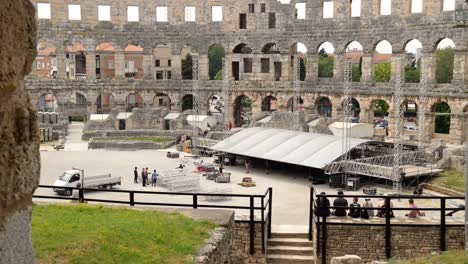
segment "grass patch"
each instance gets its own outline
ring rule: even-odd
[[[174,141],[174,139],[173,138],[165,137],[108,137],[104,138],[96,138],[97,141],[141,141],[159,143],[164,143]]]
[[[37,259],[41,264],[58,263],[163,263],[171,264],[180,263],[192,263],[192,256],[196,254],[216,225],[205,221],[195,221],[180,214],[168,214],[155,211],[144,211],[96,206],[79,205],[75,206],[59,205],[49,205],[45,206],[35,205],[33,209],[32,230],[32,237]]]
[[[436,185],[444,187],[455,190],[455,191],[464,192],[465,190],[465,180],[464,173],[463,171],[455,170],[449,170],[451,171],[446,171],[440,174],[440,176],[436,177],[433,178],[430,183]]]
[[[444,254],[427,257],[423,257],[410,260],[403,261],[399,261],[395,260],[390,261],[390,264],[468,264],[468,254],[464,251],[452,251],[450,252],[446,252],[442,253]]]

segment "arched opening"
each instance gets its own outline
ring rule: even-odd
[[[181,67],[182,79],[185,80],[193,80],[193,60],[192,51],[191,47],[187,46],[185,46],[185,47],[181,49],[181,56],[182,60],[181,63]]]
[[[369,121],[373,121],[374,127],[382,128],[386,128],[388,125],[388,117],[390,105],[384,100],[382,99],[376,99],[378,100],[373,100],[371,103],[370,116]]]
[[[440,41],[437,46],[436,55],[436,82],[442,84],[447,83],[451,83],[453,78],[454,64],[454,54],[455,44],[450,38],[445,38]]]
[[[264,54],[279,54],[280,52],[279,46],[275,43],[268,43],[262,48],[261,52]]]
[[[55,95],[51,93],[47,93],[49,94],[44,94],[40,96],[37,105],[37,110],[40,112],[57,112],[58,110],[58,101]]]
[[[165,108],[169,110],[171,110],[171,101],[170,97],[166,94],[162,93],[158,93],[153,99],[153,106],[156,108]]]
[[[96,101],[97,109],[97,114],[106,114],[110,113],[112,109],[113,95],[109,93],[103,93],[98,96]]]
[[[415,101],[411,100],[405,100],[402,105],[403,109],[404,123],[403,123],[405,131],[406,130],[418,130],[418,106]]]
[[[387,40],[381,40],[376,46],[373,54],[374,74],[374,80],[377,82],[389,82],[391,78],[391,72],[392,46]]]
[[[250,54],[252,53],[252,49],[246,44],[242,43],[240,44],[239,44],[233,49],[233,53],[238,54]]]
[[[360,114],[361,110],[359,102],[354,98],[351,98],[351,102],[350,100],[351,106],[351,113],[352,119],[350,120],[354,123],[359,123],[360,118]],[[342,103],[343,110],[343,114],[344,112],[345,105],[347,101],[345,99]]]
[[[36,65],[32,67],[36,67],[36,74],[38,78],[43,79],[55,79],[57,76],[57,64],[56,51],[56,47],[42,40],[37,47],[38,53],[36,57]]]
[[[213,95],[209,98],[208,103],[208,108],[209,106],[208,113],[210,115],[222,115],[224,112],[224,107],[225,103],[224,100],[221,95]]]
[[[222,45],[218,44],[215,44],[210,46],[208,51],[209,63],[209,76],[210,80],[222,80],[223,76],[222,61],[225,56],[225,51]]]
[[[304,102],[302,98],[301,97],[297,98],[298,97],[294,96],[290,98],[287,103],[287,110],[292,112],[299,111],[304,111]]]
[[[96,79],[110,79],[115,78],[115,48],[113,44],[108,42],[99,44],[96,48]]]
[[[317,111],[319,115],[324,117],[331,118],[332,116],[332,105],[331,100],[327,97],[321,97],[316,101]]]
[[[172,52],[170,48],[164,45],[160,45],[153,49],[153,52],[154,64],[155,70],[154,75],[153,75],[156,80],[168,80],[172,79]]]
[[[82,79],[86,77],[86,59],[85,50],[84,46],[80,43],[75,43],[67,46],[66,49],[66,72],[67,78],[72,79]]]
[[[233,108],[233,112],[234,126],[236,127],[240,127],[246,124],[249,124],[251,120],[252,116],[252,102],[250,98],[244,95],[239,95],[234,101]]]
[[[144,106],[144,102],[142,97],[137,93],[130,93],[126,98],[126,112],[133,112],[131,111],[135,108],[143,108]]]
[[[272,112],[273,111],[277,111],[278,109],[277,102],[277,98],[271,95],[266,97],[262,100],[261,109],[263,111],[268,111]]]
[[[301,81],[305,81],[306,76],[307,72],[307,52],[308,52],[307,48],[303,43],[299,42],[291,46],[290,51],[290,59],[291,57],[290,66],[290,76],[294,76],[293,80],[294,78],[295,80],[298,73],[296,72],[297,66],[297,58],[298,56],[300,60],[299,71],[299,80]]]
[[[87,104],[87,100],[85,96],[83,94],[79,93],[75,93],[74,103],[73,101],[73,103],[79,106],[86,106]]]
[[[193,96],[192,94],[188,94],[184,96],[183,95],[182,102],[182,111],[190,110],[193,109]]]
[[[125,71],[125,76],[130,79],[142,79],[144,75],[143,66],[143,48],[135,45],[130,44],[125,47],[124,51]]]
[[[421,62],[420,60],[423,47],[421,41],[414,39],[410,41],[405,45],[405,54],[406,52],[405,61],[406,65],[405,66],[405,83],[419,83],[421,78]]]
[[[432,112],[434,115],[434,133],[439,134],[450,134],[451,113],[451,109],[449,105],[445,102],[436,102],[432,107]]]
[[[352,69],[351,74],[352,74],[351,78],[352,82],[360,82],[362,74],[362,61],[363,49],[362,45],[358,42],[356,41],[352,41],[347,45],[345,50],[347,59],[351,62]]]
[[[334,55],[335,49],[333,45],[329,42],[324,42],[319,46],[318,50],[319,56],[318,77],[321,78],[332,78],[333,76],[334,62]]]

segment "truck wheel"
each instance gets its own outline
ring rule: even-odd
[[[68,189],[65,191],[65,195],[68,196],[72,196],[72,191],[74,190]]]
[[[105,189],[109,190],[112,189],[112,185],[107,185],[106,184]]]

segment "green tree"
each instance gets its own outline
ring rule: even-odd
[[[352,64],[352,82],[360,82],[361,76],[360,68],[360,64]]]
[[[437,83],[451,83],[452,79],[453,79],[454,61],[454,50],[451,48],[444,48],[446,49],[441,49],[436,51],[436,77]]]
[[[391,77],[391,64],[387,62],[383,63],[380,63],[375,65],[375,67],[374,78],[376,82],[389,82]]]
[[[193,78],[193,59],[191,55],[189,54],[187,54],[184,60],[183,59],[181,65],[182,75],[182,79],[185,80],[192,80]]]
[[[379,99],[375,101],[374,106],[374,116],[379,116],[381,117],[388,116],[388,114],[389,106],[387,102],[381,99]]]
[[[319,52],[319,62],[318,73],[318,77],[325,78],[329,78],[333,77],[334,58],[328,55],[326,51],[322,48]]]
[[[420,81],[421,71],[421,67],[420,69],[421,63],[419,59],[416,64],[414,62],[406,66],[405,67],[405,82],[408,83],[419,83]]]
[[[438,102],[434,107],[434,112],[437,114],[438,113],[443,113],[448,115],[437,115],[436,115],[435,120],[435,133],[448,134],[450,133],[450,128],[451,116],[448,114],[452,112],[448,104],[444,102]]]
[[[209,58],[209,72],[210,80],[220,80],[216,78],[218,73],[222,70],[222,59],[224,58],[225,54],[224,48],[220,45],[216,44],[209,48],[208,54]]]
[[[223,80],[223,73],[222,69],[218,71],[215,77],[215,80]]]

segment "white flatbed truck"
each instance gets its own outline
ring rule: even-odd
[[[68,187],[81,188],[79,187],[87,188],[91,188],[110,189],[116,185],[121,185],[121,177],[112,177],[111,174],[98,175],[85,177],[84,174],[84,170],[76,169],[65,171],[55,182],[53,191],[61,195],[71,196],[73,193],[73,189],[66,189],[60,187]]]

